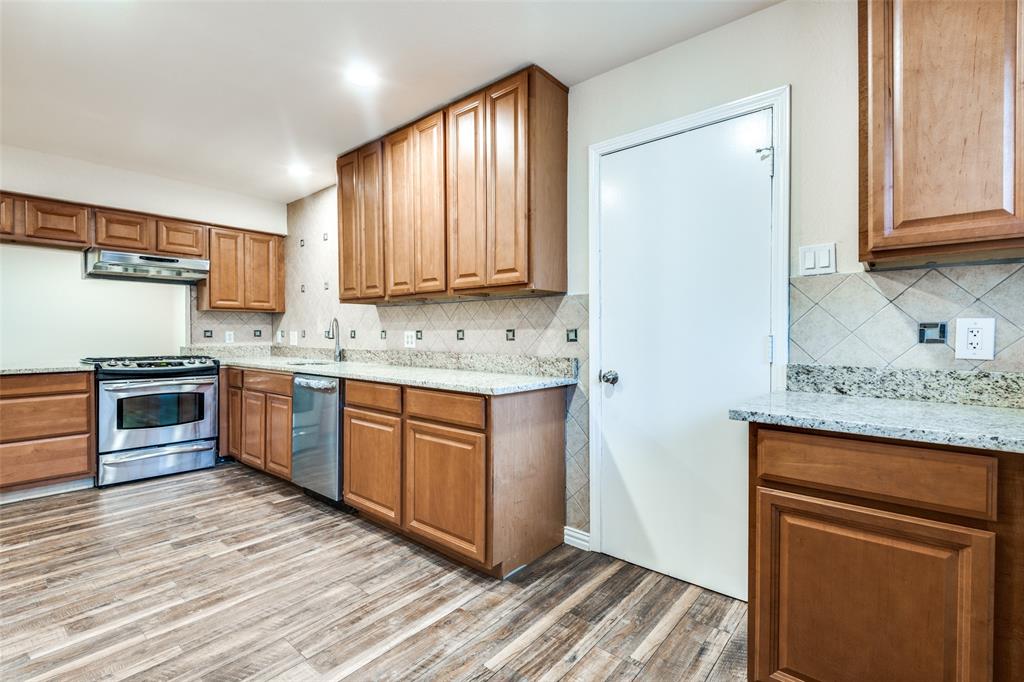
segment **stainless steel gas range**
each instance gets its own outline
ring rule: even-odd
[[[97,433],[98,455],[97,484],[101,486],[209,467],[215,465],[218,430],[218,360],[204,356],[159,356],[150,357],[86,358],[82,362],[93,364],[96,370],[97,392]]]

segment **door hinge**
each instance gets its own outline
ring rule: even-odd
[[[770,159],[770,177],[774,177],[775,171],[775,167],[774,146],[768,146],[754,150],[761,155],[761,160]]]

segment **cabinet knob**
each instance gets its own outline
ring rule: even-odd
[[[619,376],[617,372],[613,370],[608,371],[600,373],[600,380],[605,383],[613,385],[617,383],[619,379]]]

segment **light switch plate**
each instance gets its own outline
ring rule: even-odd
[[[232,331],[225,331],[225,343],[233,343],[234,341],[234,332]]]
[[[404,348],[415,348],[416,342],[416,335],[414,331],[404,331]]]
[[[955,357],[959,359],[967,359],[990,360],[994,359],[995,318],[957,318],[956,323]]]
[[[799,250],[799,274],[802,276],[824,274],[831,274],[837,272],[836,261],[836,243],[805,246],[801,246]]]
[[[276,340],[279,344],[284,342],[284,331],[282,330],[278,330],[276,334]]]

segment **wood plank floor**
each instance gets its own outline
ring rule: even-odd
[[[367,522],[314,501],[291,486],[236,464],[215,469],[101,490],[87,490],[0,507],[0,680],[243,680],[455,680],[745,680],[746,604],[605,556],[562,546],[503,583],[475,573]]]

